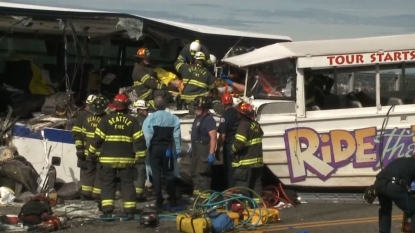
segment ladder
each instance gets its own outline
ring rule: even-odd
[[[350,204],[367,204],[367,203],[363,198],[363,194],[361,193],[298,193],[299,199],[302,204],[313,203],[325,203]],[[378,200],[377,199],[372,203],[375,204],[379,204]]]

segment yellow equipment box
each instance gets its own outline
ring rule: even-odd
[[[248,220],[252,215],[251,222],[252,224],[256,224],[261,225],[266,221],[268,222],[266,223],[271,223],[278,222],[279,218],[279,213],[278,209],[272,209],[262,208],[260,209],[255,209],[255,211],[254,213],[254,209],[250,209],[246,210],[243,212],[244,218],[244,220]],[[267,218],[267,214],[268,216],[268,221]],[[261,213],[261,217],[260,215]]]
[[[195,218],[188,214],[178,214],[176,218],[176,223],[177,229],[179,232],[188,233],[211,233],[211,223],[209,218],[205,218],[199,217]]]

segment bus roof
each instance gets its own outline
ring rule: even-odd
[[[96,14],[104,14],[118,16],[125,15],[122,17],[128,17],[128,15],[147,20],[163,24],[180,29],[187,30],[203,34],[218,35],[252,38],[256,38],[271,39],[285,41],[292,41],[291,37],[277,35],[248,32],[227,29],[209,26],[194,24],[185,23],[159,19],[155,18],[144,17],[138,14],[139,10],[138,9],[136,13],[130,10],[129,13],[122,12],[116,11],[112,12],[99,9],[79,9],[83,7],[79,5],[79,8],[69,8],[65,7],[66,2],[56,1],[52,4],[56,6],[35,5],[30,3],[34,1],[26,0],[28,1],[19,1],[27,3],[27,4],[5,2],[0,2],[0,9],[7,9],[22,10],[26,12],[30,10],[35,11],[63,12],[74,12]],[[125,9],[131,9],[128,2],[125,2]],[[118,5],[123,4],[122,0],[121,2],[117,2]],[[99,7],[99,4],[96,6]]]
[[[248,53],[233,57],[223,59],[222,61],[239,67],[246,67],[252,65],[288,58],[292,58],[334,55],[340,55],[362,53],[373,53],[381,51],[394,51],[415,49],[415,34],[406,34],[404,35],[400,35],[376,37],[359,38],[349,39],[323,40],[309,41],[288,42],[278,43],[260,48]]]

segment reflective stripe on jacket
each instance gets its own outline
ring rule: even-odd
[[[120,112],[114,112],[103,117],[99,123],[95,131],[94,137],[89,147],[89,154],[93,153],[96,154],[97,150],[101,149],[99,157],[100,163],[111,164],[115,167],[122,167],[127,164],[134,164],[136,159],[143,158],[144,160],[146,150],[145,141],[141,128],[137,120],[131,115]]]
[[[182,82],[184,87],[182,92],[181,97],[184,100],[190,101],[194,99],[199,96],[207,96],[210,94],[211,90],[215,88],[215,79],[213,75],[204,67],[200,65],[196,64],[187,65],[179,61],[175,63],[175,68],[180,74],[183,80]]]
[[[243,117],[240,122],[237,128],[234,141],[232,147],[232,152],[236,155],[232,163],[232,167],[249,166],[262,166],[263,162],[263,155],[262,142],[263,132],[258,122]]]

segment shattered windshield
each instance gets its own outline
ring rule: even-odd
[[[254,66],[249,69],[249,75],[247,88],[247,92],[248,96],[252,96],[256,99],[291,99],[295,97],[294,93],[295,89],[295,79],[296,75],[295,66],[295,61],[292,59],[285,59],[283,60],[273,61]]]

